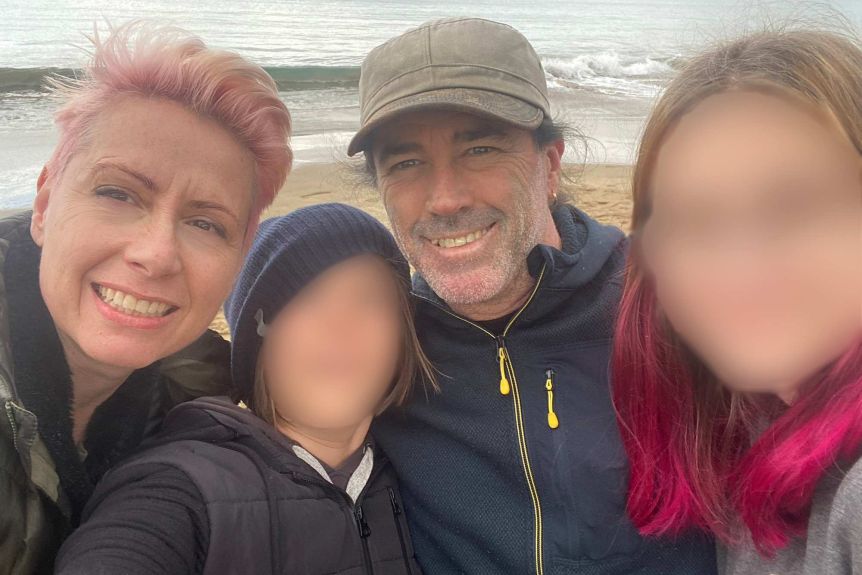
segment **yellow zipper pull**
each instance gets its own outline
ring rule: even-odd
[[[546,371],[546,377],[547,377],[545,386],[547,391],[548,399],[548,424],[551,429],[555,429],[559,427],[559,420],[553,408],[553,380],[554,372],[550,369]]]
[[[505,364],[506,360],[506,353],[504,347],[500,346],[498,351],[500,370],[500,393],[503,395],[509,395],[511,388],[510,383],[507,377]]]

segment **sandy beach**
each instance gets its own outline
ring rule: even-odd
[[[386,215],[378,194],[374,190],[362,185],[350,167],[337,164],[313,164],[299,166],[292,172],[273,205],[264,213],[264,218],[285,214],[304,206],[329,202],[344,202],[360,208],[375,216],[388,226]],[[602,222],[618,226],[628,232],[631,206],[629,185],[632,167],[621,165],[601,165],[589,164],[584,166],[567,164],[565,189],[576,205]],[[223,313],[219,313],[211,327],[226,337],[230,336]]]

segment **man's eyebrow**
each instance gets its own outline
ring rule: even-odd
[[[490,125],[486,125],[470,130],[458,131],[454,136],[454,140],[457,142],[466,143],[475,141],[486,138],[503,138],[507,136],[506,131],[498,127]]]
[[[421,145],[415,142],[398,142],[398,143],[383,145],[379,155],[378,162],[383,163],[390,157],[405,154],[417,152],[421,150]]]
[[[138,180],[150,191],[156,191],[157,187],[153,180],[137,171],[122,164],[116,162],[103,160],[98,162],[95,164],[96,170],[113,169],[121,171]]]
[[[208,210],[213,210],[221,212],[238,222],[240,220],[233,211],[221,203],[204,200],[193,200],[190,205],[195,209]]]
[[[483,125],[474,129],[459,131],[454,134],[454,141],[460,143],[467,143],[486,138],[508,138],[508,133],[502,128],[491,125]],[[383,163],[388,159],[393,156],[417,152],[421,151],[422,147],[419,143],[407,141],[384,145],[379,154],[378,162]]]

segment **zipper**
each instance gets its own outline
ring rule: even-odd
[[[309,476],[295,471],[291,473],[295,480],[308,484],[320,486],[333,491],[346,500],[352,510],[352,514],[360,537],[362,548],[364,572],[367,575],[373,575],[374,571],[367,539],[371,534],[371,530],[364,516],[364,512],[360,502],[363,498],[365,491],[359,494],[355,504],[346,492],[321,478]],[[377,469],[374,469],[370,478],[366,486],[370,485],[377,474]]]
[[[407,548],[400,517],[403,513],[395,495],[394,490],[390,487],[388,490],[400,544],[407,575],[412,575],[412,569],[409,558]]]
[[[545,387],[547,392],[548,408],[548,425],[550,429],[557,429],[559,426],[559,420],[557,415],[554,410],[554,381],[555,373],[553,369],[548,369],[546,372],[546,382]]]
[[[6,401],[4,405],[7,417],[9,421],[12,433],[13,443],[13,447],[15,448],[16,452],[20,452],[18,444],[18,433],[17,424],[13,410],[11,406],[12,401]]]
[[[540,501],[528,453],[522,409],[516,374],[509,352],[506,346],[506,337],[513,325],[534,299],[544,277],[547,265],[543,265],[534,287],[527,301],[509,321],[503,331],[502,335],[497,336],[478,324],[456,314],[435,302],[422,296],[414,294],[419,298],[431,304],[449,315],[478,329],[496,341],[497,345],[497,359],[499,363],[500,377],[499,392],[505,396],[512,395],[518,445],[524,474],[530,495],[534,513],[534,537],[535,571],[536,575],[544,575],[543,552],[543,521]]]
[[[526,436],[519,390],[514,368],[510,356],[506,347],[505,336],[499,336],[498,345],[505,360],[504,367],[509,376],[513,401],[518,444],[524,473],[527,483],[534,511],[534,549],[536,558],[535,565],[537,575],[543,575],[543,531],[541,506],[527,448]]]
[[[502,343],[502,337],[498,341],[498,352],[500,376],[500,393],[505,396],[510,394],[511,389],[511,385],[506,373],[506,369],[507,355],[505,347]]]
[[[373,566],[371,561],[369,548],[367,538],[372,534],[369,525],[365,520],[362,506],[361,504],[354,507],[354,515],[361,540],[363,556],[364,572],[370,575],[373,575]]]

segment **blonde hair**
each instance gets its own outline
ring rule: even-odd
[[[418,383],[422,385],[426,391],[430,388],[435,392],[439,391],[435,369],[423,350],[416,332],[414,317],[414,307],[410,294],[410,283],[399,275],[393,268],[392,273],[398,285],[399,304],[402,314],[402,341],[396,376],[389,392],[378,407],[377,415],[390,407],[404,405]],[[256,415],[274,426],[278,419],[285,419],[280,416],[268,389],[263,367],[263,355],[262,348],[258,355],[255,371],[253,387],[248,406]]]

